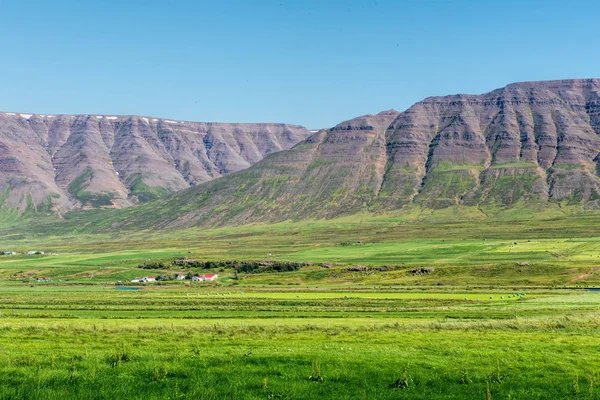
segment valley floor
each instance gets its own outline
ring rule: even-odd
[[[590,290],[600,286],[600,218],[593,215],[516,221],[412,221],[389,219],[322,221],[271,226],[119,234],[48,230],[42,226],[0,230],[1,250],[18,253],[0,257],[0,398],[5,399],[149,399],[564,399],[600,399],[600,291]],[[290,272],[239,272],[216,263],[225,260],[268,260],[312,263]],[[130,282],[134,277],[188,272],[220,274],[216,282],[171,281],[141,284]],[[210,269],[184,268],[170,264],[176,257],[216,262]],[[30,250],[43,250],[45,255],[23,255]]]
[[[147,287],[140,290],[118,290],[113,287],[18,286],[1,288],[2,306],[0,317],[0,398],[66,399],[71,398],[108,399],[120,398],[267,399],[361,398],[372,399],[525,399],[600,398],[599,360],[600,342],[598,307],[600,292],[580,290],[540,290],[524,293],[473,290],[468,292],[360,290],[347,289],[339,292],[273,290],[257,292],[251,288]]]

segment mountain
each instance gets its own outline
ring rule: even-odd
[[[272,154],[248,169],[205,183],[120,215],[121,226],[145,226],[178,227],[284,221],[290,219],[327,218],[351,214],[361,211],[380,212],[400,209],[412,204],[429,209],[465,206],[494,209],[532,203],[578,204],[596,208],[600,199],[599,159],[600,135],[600,79],[516,83],[483,95],[457,95],[427,98],[401,113],[391,110],[346,121],[330,129],[319,131],[289,150]]]
[[[188,122],[136,116],[68,115],[41,115],[10,113],[0,113],[0,205],[16,208],[21,211],[32,210],[63,213],[74,208],[112,207],[119,208],[149,201],[166,194],[187,188],[248,167],[268,154],[290,148],[311,134],[303,127],[284,124],[232,124]]]

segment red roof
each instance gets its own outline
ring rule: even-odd
[[[205,274],[204,277],[207,278],[211,278],[216,276],[216,274]]]
[[[148,276],[147,279],[156,279],[156,276]]]

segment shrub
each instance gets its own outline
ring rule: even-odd
[[[108,358],[109,360],[109,364],[114,368],[118,366],[123,362],[127,362],[131,361],[131,356],[129,351],[124,344],[120,349],[115,350],[112,354],[110,354]]]
[[[397,389],[406,389],[412,386],[414,382],[412,376],[408,375],[405,367],[402,373],[398,379],[392,383],[391,387]]]
[[[323,382],[323,378],[321,374],[320,366],[320,362],[318,360],[314,360],[312,364],[312,372],[308,379],[312,381],[319,382]]]

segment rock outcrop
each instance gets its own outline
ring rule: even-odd
[[[136,116],[63,115],[40,115],[9,113],[0,113],[0,205],[25,210],[62,213],[73,208],[124,207],[153,200],[161,196],[209,181],[227,174],[247,168],[269,154],[290,148],[310,135],[309,131],[299,126],[280,124],[231,124],[187,122]]]

